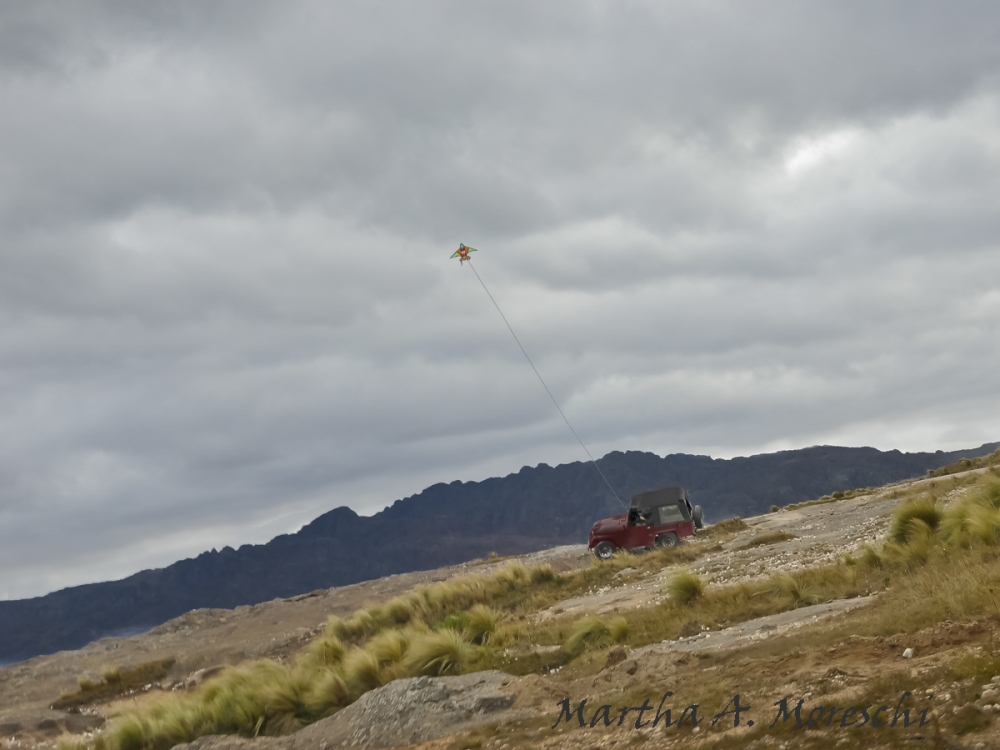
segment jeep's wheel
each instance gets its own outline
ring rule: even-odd
[[[671,548],[676,547],[679,543],[679,539],[676,533],[672,532],[668,532],[658,536],[656,542],[659,547]]]
[[[696,528],[700,529],[704,527],[703,515],[703,511],[700,505],[695,505],[693,511],[693,518]]]
[[[611,542],[605,541],[595,546],[594,551],[595,556],[602,560],[609,560],[614,554],[616,550],[615,546]]]

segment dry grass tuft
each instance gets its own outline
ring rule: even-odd
[[[308,699],[308,704],[314,715],[321,715],[331,708],[345,706],[350,703],[350,691],[342,675],[333,671],[326,671],[321,673],[312,686]]]
[[[610,561],[615,564],[620,568],[629,567],[633,561],[635,556],[632,553],[625,549],[618,549],[613,554]]]
[[[769,580],[769,591],[778,598],[784,600],[791,606],[795,608],[819,603],[822,599],[819,591],[809,585],[801,578],[793,576],[787,573],[779,573]]]
[[[610,640],[611,633],[608,624],[595,615],[586,615],[577,621],[572,627],[562,646],[563,650],[573,656],[577,656],[587,649],[607,645]]]
[[[331,667],[341,662],[346,652],[346,647],[338,637],[326,634],[311,642],[306,649],[306,655],[317,664],[327,667]]]
[[[111,685],[117,685],[121,683],[123,678],[122,672],[119,667],[111,665],[105,665],[100,668],[102,682]]]
[[[471,662],[475,655],[474,647],[466,641],[461,633],[453,630],[441,630],[414,639],[408,650],[405,663],[411,674],[436,676],[459,673]]]
[[[925,497],[905,502],[895,511],[890,527],[889,536],[890,540],[898,544],[906,544],[924,535],[924,527],[935,530],[941,522],[941,512],[932,498]]]
[[[531,584],[536,585],[549,582],[556,579],[556,575],[551,564],[540,564],[529,568],[529,580]]]
[[[401,598],[395,598],[387,602],[384,608],[384,613],[390,622],[399,625],[409,622],[413,615],[413,609],[411,603],[405,599]]]
[[[621,616],[615,616],[608,624],[608,632],[610,638],[613,643],[619,643],[623,642],[627,639],[629,632],[629,626],[627,620]]]
[[[495,574],[495,579],[499,582],[505,585],[508,589],[512,589],[529,580],[529,574],[527,569],[521,562],[512,562],[505,566]]]
[[[704,594],[704,584],[700,577],[687,570],[680,570],[672,576],[666,588],[672,602],[684,606],[692,604]]]
[[[352,698],[356,698],[369,690],[379,687],[382,683],[382,675],[381,666],[377,657],[366,649],[356,648],[346,654],[342,664],[342,677]]]
[[[381,666],[398,663],[402,661],[409,645],[409,638],[405,632],[398,630],[386,630],[371,638],[365,646],[365,650],[371,654]]]
[[[480,645],[486,644],[502,619],[499,613],[484,605],[480,604],[471,608],[468,613],[469,620],[465,628],[466,635],[471,642]]]

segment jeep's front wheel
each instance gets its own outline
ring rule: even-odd
[[[604,541],[595,546],[594,551],[595,556],[602,560],[610,560],[617,548],[610,542]]]
[[[679,538],[675,532],[668,532],[659,536],[656,541],[659,547],[672,548],[676,547],[679,543]]]

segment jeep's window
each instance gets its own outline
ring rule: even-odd
[[[657,508],[659,518],[658,519],[659,525],[679,522],[685,519],[677,504],[667,505]]]
[[[640,526],[651,525],[653,521],[652,517],[653,511],[650,509],[643,510],[639,509],[632,509],[629,514],[629,518],[628,522],[630,526]]]
[[[655,522],[653,517],[654,513],[654,509],[640,509],[635,511],[636,515],[635,525],[640,526],[652,525]]]

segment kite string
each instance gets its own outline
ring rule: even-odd
[[[588,457],[615,498],[625,509],[629,508],[617,494],[601,469],[590,453],[587,447],[572,426],[517,336],[502,310],[476,270],[470,259],[466,258],[480,283],[501,316],[508,329],[560,415],[585,452]]]

